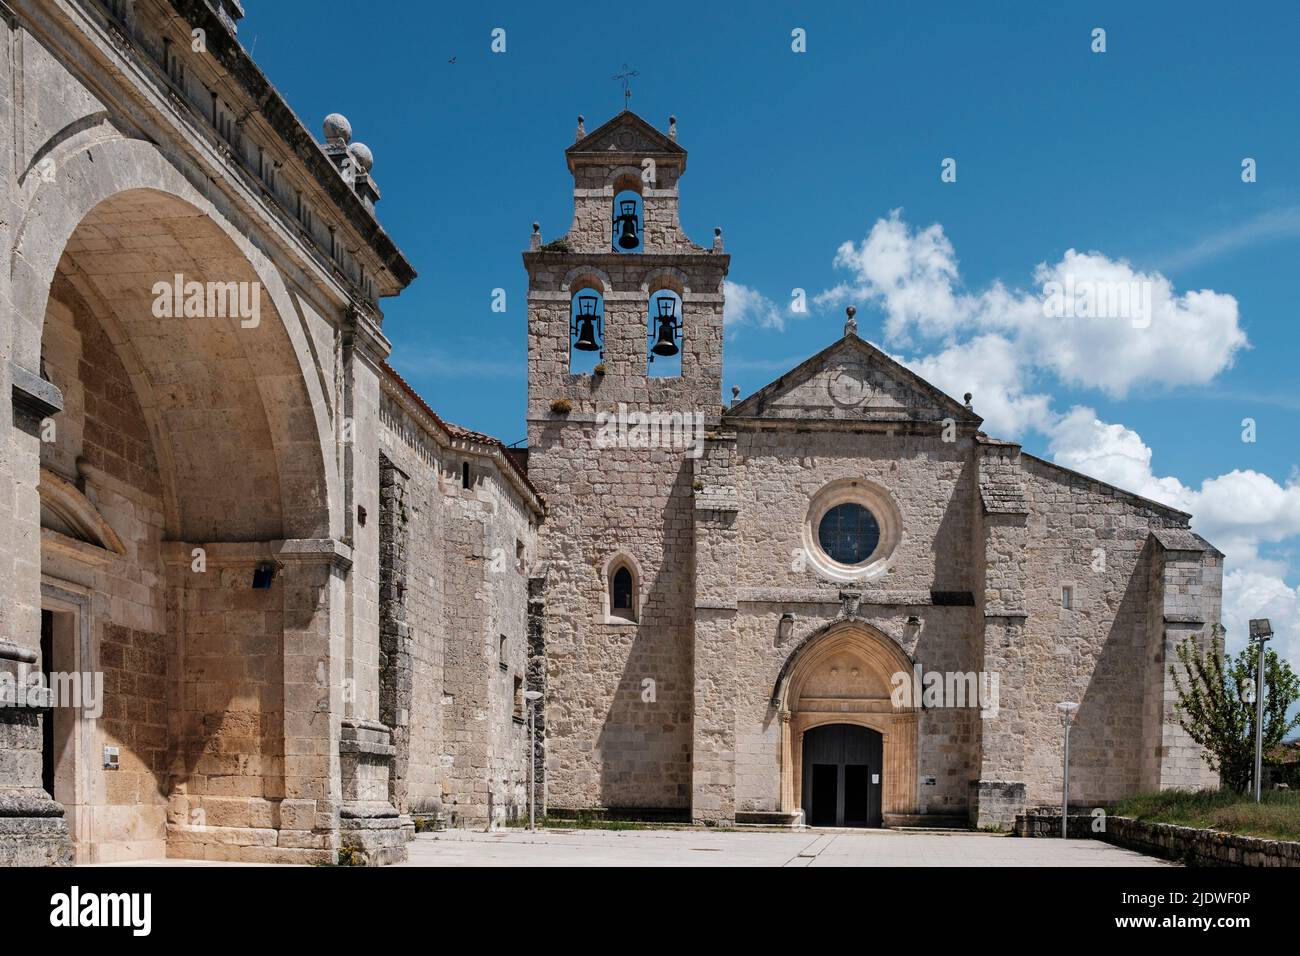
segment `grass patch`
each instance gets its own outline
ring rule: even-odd
[[[1168,790],[1155,793],[1141,794],[1121,801],[1111,810],[1116,815],[1132,817],[1151,823],[1167,823],[1279,840],[1300,841],[1300,791],[1264,791],[1261,804],[1256,805],[1252,797],[1227,791],[1209,790]]]

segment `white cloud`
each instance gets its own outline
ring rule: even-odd
[[[957,293],[958,269],[953,247],[938,224],[913,232],[895,209],[887,219],[878,220],[865,240],[858,245],[846,240],[838,249],[834,261],[836,267],[847,269],[855,274],[857,285],[842,285],[818,297],[818,304],[840,303],[855,297],[875,302],[883,307],[887,316],[884,338],[893,344],[907,344],[913,327],[923,335],[933,337],[948,335],[970,319],[972,304],[969,297]]]
[[[1131,492],[1185,511],[1192,510],[1194,493],[1175,478],[1156,477],[1151,467],[1152,451],[1135,431],[1122,425],[1106,423],[1098,419],[1094,410],[1084,406],[1076,406],[1056,421],[1047,431],[1050,437],[1050,450],[1053,460],[1064,466],[1115,485]]]
[[[1031,372],[1022,365],[1016,348],[1009,340],[997,334],[987,334],[947,348],[942,351],[913,360],[895,357],[913,371],[951,396],[959,398],[969,391],[989,433],[1004,436],[1016,436],[1031,430],[1045,431],[1056,417],[1050,410],[1051,400],[1048,395],[1027,393],[1024,386]]]
[[[1065,383],[1097,388],[1112,396],[1124,396],[1133,386],[1206,384],[1231,365],[1235,353],[1248,343],[1239,325],[1236,298],[1209,290],[1191,291],[1177,296],[1170,281],[1158,273],[1141,273],[1122,260],[1112,260],[1099,253],[1079,253],[1071,248],[1055,266],[1040,264],[1034,274],[1041,290],[1063,289],[1063,314],[1017,312],[1021,341],[1030,348],[1039,363],[1053,370]],[[1040,292],[1034,302],[1049,307],[1051,296]]]
[[[1091,408],[1079,406],[1062,416],[1050,430],[1052,458],[1060,464],[1192,514],[1192,527],[1223,551],[1233,566],[1272,575],[1285,573],[1286,563],[1260,558],[1260,546],[1279,543],[1300,534],[1300,482],[1293,481],[1283,485],[1268,476],[1252,470],[1235,470],[1203,481],[1199,489],[1188,487],[1176,478],[1156,475],[1151,467],[1152,451],[1135,431],[1124,426],[1101,422]]]
[[[1159,273],[1141,273],[1125,261],[1069,249],[1056,264],[1039,263],[1032,274],[1036,287],[1029,291],[1009,289],[997,281],[978,293],[963,290],[954,248],[939,224],[915,230],[894,210],[887,219],[878,219],[862,243],[844,242],[836,252],[834,264],[853,273],[853,281],[825,291],[814,300],[821,306],[856,300],[877,304],[885,312],[884,339],[891,346],[908,346],[921,339],[950,349],[964,338],[998,334],[1013,346],[1021,364],[1050,371],[1064,383],[1097,389],[1120,398],[1136,387],[1206,384],[1231,364],[1237,351],[1248,346],[1234,297],[1209,290],[1176,292],[1171,282]]]
[[[1223,620],[1227,635],[1227,648],[1234,653],[1245,646],[1248,635],[1248,620],[1256,618],[1268,618],[1274,630],[1274,637],[1269,646],[1283,659],[1290,662],[1294,668],[1300,667],[1300,588],[1293,588],[1280,578],[1243,569],[1236,569],[1225,575],[1224,584]]]
[[[771,328],[780,331],[785,329],[786,317],[775,303],[751,287],[724,279],[724,326],[730,330],[743,325],[749,325],[761,328]]]
[[[1239,225],[1222,230],[1198,241],[1189,247],[1171,254],[1159,260],[1158,267],[1162,269],[1178,269],[1210,261],[1259,243],[1300,235],[1300,207],[1294,206],[1268,210]]]

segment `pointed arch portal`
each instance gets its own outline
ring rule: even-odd
[[[804,811],[805,822],[826,825],[878,826],[891,815],[915,814],[917,803],[917,715],[914,708],[895,706],[891,698],[894,673],[912,674],[912,660],[892,639],[862,621],[837,622],[808,637],[795,648],[780,672],[772,696],[780,718],[781,811]]]

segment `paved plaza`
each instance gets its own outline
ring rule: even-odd
[[[1023,839],[992,833],[953,833],[875,830],[729,831],[698,829],[627,830],[551,829],[531,833],[517,828],[489,832],[461,829],[418,835],[403,866],[427,867],[626,866],[713,866],[794,867],[817,866],[1156,867],[1174,864],[1094,840]],[[159,858],[104,865],[140,866],[243,866],[256,864]]]
[[[637,830],[548,830],[535,833],[514,829],[491,832],[460,830],[421,835],[411,844],[409,866],[904,866],[1040,867],[1047,866],[1093,866],[1126,867],[1169,866],[1167,862],[1093,840],[1024,839],[988,833],[945,833],[880,830],[830,830],[729,832],[693,829]]]

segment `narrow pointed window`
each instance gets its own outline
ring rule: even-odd
[[[610,585],[610,610],[611,616],[631,621],[636,621],[636,600],[634,578],[629,568],[625,565],[618,565],[612,575]]]

